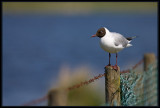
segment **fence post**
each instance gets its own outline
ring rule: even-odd
[[[148,53],[144,54],[144,71],[147,71],[148,70],[148,66],[153,63],[155,62],[155,57],[154,53]]]
[[[64,91],[64,87],[63,89],[57,88],[58,89],[53,89],[48,92],[48,106],[66,106],[67,104],[67,97],[68,93],[65,89]]]
[[[153,53],[147,53],[145,54],[144,55],[144,72],[146,72],[148,71],[149,67],[149,65],[154,63],[156,60],[155,54]],[[153,73],[151,70],[151,73],[148,73],[150,75],[145,75],[145,77],[148,77],[144,79],[143,92],[147,90],[150,90],[154,85],[153,83],[151,87],[150,82],[154,79],[155,79],[156,76],[152,74],[154,74],[154,70]],[[153,99],[157,97],[149,98],[155,90],[152,90],[152,92],[148,92],[144,94],[143,93],[143,98],[146,99],[148,99],[142,104],[146,105],[150,105],[148,106],[152,105],[152,101],[155,100]],[[143,73],[145,74],[147,73],[145,73]]]
[[[112,68],[112,66],[106,66],[105,69],[105,93],[106,97],[105,95],[106,100],[106,104],[110,104],[108,105],[113,106],[115,105],[116,106],[120,106],[120,68],[118,65],[118,69],[117,71]]]

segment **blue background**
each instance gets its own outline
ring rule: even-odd
[[[98,15],[100,14],[88,15],[73,15],[68,16],[64,15],[3,15],[2,26],[2,49],[3,53],[2,58],[2,79],[3,89],[2,93],[3,97],[2,105],[20,105],[33,99],[39,98],[43,96],[47,93],[49,88],[58,80],[57,78],[59,70],[63,64],[68,64],[73,67],[80,65],[88,65],[99,73],[104,73],[104,66],[108,64],[108,53],[102,50],[99,45],[99,38],[90,38],[100,27],[104,27],[108,28],[112,32],[117,32],[127,37],[136,36],[140,36],[131,42],[133,46],[125,49],[118,53],[118,64],[121,68],[121,70],[130,68],[127,65],[132,65],[136,64],[139,60],[143,58],[144,53],[152,52],[157,55],[157,13],[152,14],[106,14]],[[111,63],[113,66],[116,62],[115,54],[111,54]]]

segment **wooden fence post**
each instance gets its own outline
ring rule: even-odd
[[[156,60],[155,54],[153,53],[148,53],[144,54],[144,71],[147,72],[149,68],[149,65],[154,63]],[[144,79],[143,91],[145,91],[152,88],[154,85],[155,84],[150,85],[150,82],[155,79],[156,76],[154,75],[155,73],[155,71],[150,71],[152,72],[148,74],[150,75],[146,78],[148,79]],[[143,94],[143,98],[146,99],[147,99],[143,104],[151,106],[149,105],[152,105],[152,101],[155,100],[156,100],[157,97],[155,96],[151,98],[149,98],[152,94],[155,90],[156,92],[156,89],[154,89],[150,92],[146,92],[148,93]],[[153,66],[154,68],[154,65]]]
[[[148,66],[153,63],[154,63],[156,59],[155,60],[155,56],[154,53],[148,53],[144,54],[144,71],[147,71],[148,70]]]
[[[105,93],[106,97],[105,95],[106,100],[106,104],[110,104],[108,105],[113,106],[115,105],[116,106],[120,106],[120,69],[118,65],[118,69],[117,71],[112,68],[112,66],[108,66],[106,67],[105,68]]]
[[[58,89],[53,89],[48,92],[48,106],[66,106],[67,105],[67,101],[68,91],[63,88],[63,89],[58,88],[60,89],[56,88]]]

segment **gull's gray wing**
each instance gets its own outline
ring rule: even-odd
[[[114,42],[115,46],[122,45],[124,47],[126,47],[128,43],[128,40],[120,34],[115,32],[112,32],[112,35],[115,41]]]

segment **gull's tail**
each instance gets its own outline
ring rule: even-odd
[[[132,37],[128,37],[126,38],[129,42],[130,41],[138,36],[134,36]]]
[[[129,47],[133,45],[131,44],[129,44],[132,40],[133,39],[137,37],[138,36],[132,36],[134,37],[129,37],[125,38],[128,40],[128,43],[126,47]]]

